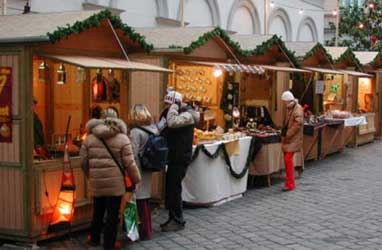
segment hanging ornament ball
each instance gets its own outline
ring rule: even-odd
[[[371,39],[372,46],[376,46],[374,45],[376,44],[378,39],[376,35],[372,35],[371,38]]]
[[[0,128],[0,135],[5,138],[9,138],[10,136],[10,129],[7,125],[7,124],[4,123]]]

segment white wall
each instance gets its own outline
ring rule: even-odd
[[[190,23],[190,26],[205,26],[218,25],[225,29],[236,31],[243,34],[254,33],[264,34],[264,0],[185,0],[185,21]],[[312,40],[323,41],[324,33],[324,13],[322,1],[302,0],[268,0],[275,3],[275,8],[269,8],[268,18],[268,33],[281,35],[284,39],[292,41],[310,41]],[[156,19],[159,16],[172,19],[180,20],[180,0],[88,0],[88,2],[119,8],[126,11],[121,16],[123,20],[132,26],[141,27],[150,27],[158,25]],[[86,0],[31,0],[32,11],[42,12],[78,10],[82,9],[82,4]],[[273,13],[276,9],[282,12],[282,15]],[[305,13],[299,14],[299,8],[303,8]],[[311,22],[306,25],[306,18],[310,18]]]

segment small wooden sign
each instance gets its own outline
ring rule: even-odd
[[[6,142],[11,143],[12,141],[12,67],[0,67],[0,143]]]

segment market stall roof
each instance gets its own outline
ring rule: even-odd
[[[340,71],[336,70],[322,68],[314,67],[304,67],[304,69],[315,72],[326,74],[339,74],[343,75],[344,73]]]
[[[257,74],[263,74],[265,69],[266,70],[278,71],[287,72],[310,73],[311,73],[311,71],[300,69],[295,68],[278,66],[262,65],[233,64],[227,63],[222,63],[200,62],[194,62],[192,63],[198,64],[212,66],[223,69],[223,70],[231,72],[243,72]]]
[[[325,48],[332,57],[335,65],[344,64],[347,66],[349,65],[354,66],[359,70],[362,71],[362,65],[361,63],[354,53],[353,50],[347,47],[325,47]]]
[[[277,53],[278,51],[279,55],[277,56],[273,54],[269,56],[273,61],[273,63],[280,61],[288,62],[291,66],[296,67],[299,65],[297,59],[293,53],[288,49],[283,41],[276,35],[271,36],[267,35],[259,35],[255,34],[247,35],[235,34],[229,35],[235,42],[239,44],[241,48],[245,51],[244,55],[245,59],[248,59],[258,57],[263,57],[269,52],[276,46],[278,47]]]
[[[285,45],[286,43],[287,48],[294,52],[295,52],[295,56],[301,58],[305,57],[307,53],[311,51],[317,44],[318,43],[310,42],[286,42]]]
[[[8,15],[0,16],[0,43],[25,42],[42,42],[49,41],[49,37],[47,34],[55,30],[59,27],[64,27],[67,25],[72,25],[78,21],[83,21],[95,14],[99,13],[99,11],[80,11],[78,12],[63,12],[51,13],[35,14],[13,15]]]
[[[228,72],[244,72],[254,74],[262,74],[265,72],[263,67],[254,65],[235,64],[227,63],[208,62],[194,61],[191,63],[197,64],[215,67]]]
[[[41,56],[62,62],[72,64],[80,67],[98,69],[96,68],[113,69],[122,69],[132,71],[146,71],[155,72],[172,73],[173,71],[168,69],[157,66],[141,63],[129,61],[121,59],[114,58],[96,57],[92,57],[72,55],[43,55]]]
[[[368,74],[356,71],[346,70],[338,70],[341,72],[348,75],[359,77],[373,77],[373,75]]]
[[[138,33],[132,28],[123,22],[118,16],[114,16],[109,10],[103,10],[101,11],[82,11],[68,12],[46,13],[18,15],[4,16],[0,16],[0,43],[13,43],[36,42],[56,42],[79,34],[92,28],[98,28],[102,26],[100,29],[107,26],[115,30],[116,35],[124,44],[124,46],[130,49],[137,49],[149,52],[153,46],[145,41],[144,37]]]
[[[311,42],[287,42],[285,43],[288,49],[294,52],[296,57],[298,57],[300,61],[305,61],[310,59],[313,57],[319,56],[320,57],[315,64],[320,65],[318,64],[323,64],[332,68],[333,61],[332,57],[321,43]]]
[[[362,65],[370,64],[376,59],[379,54],[379,52],[371,51],[355,51],[354,53],[359,60]]]
[[[182,52],[186,54],[189,54],[199,47],[201,47],[213,39],[226,51],[228,51],[232,55],[236,54],[240,55],[244,53],[240,46],[229,37],[228,32],[218,27],[156,27],[154,28],[137,28],[137,32],[143,35],[154,47],[154,51],[159,52]]]
[[[288,67],[265,65],[257,65],[265,69],[274,71],[289,72],[306,73],[312,73],[311,71],[303,69],[294,68]]]

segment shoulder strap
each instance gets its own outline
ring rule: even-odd
[[[107,150],[114,161],[117,165],[121,172],[123,176],[125,176],[125,172],[119,161],[116,159],[109,147],[103,138],[100,138],[101,141]]]
[[[149,131],[149,130],[142,127],[137,127],[137,129],[139,129],[149,134],[150,135],[157,135],[151,131]]]

